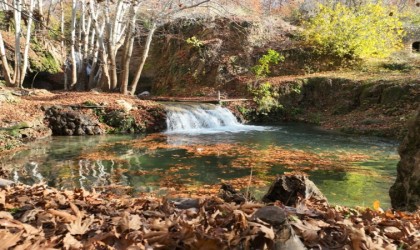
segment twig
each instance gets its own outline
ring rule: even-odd
[[[250,196],[249,194],[249,190],[252,180],[253,168],[251,165],[251,169],[249,181],[247,186],[247,190],[245,195],[245,199],[248,203],[248,197]]]

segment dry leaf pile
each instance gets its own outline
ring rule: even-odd
[[[62,191],[39,184],[32,186],[19,185],[0,190],[0,249],[176,249],[272,249],[280,246],[288,225],[280,226],[256,217],[256,211],[264,209],[266,204],[247,202],[240,204],[228,203],[217,197],[207,197],[182,203],[170,199],[147,196],[133,197],[104,193],[89,192],[84,190]],[[303,200],[295,207],[287,207],[277,203],[273,204],[285,212],[288,218],[286,224],[291,225],[306,247],[316,249],[420,249],[420,213],[409,213],[364,209],[354,209],[329,206],[325,203],[311,200]]]

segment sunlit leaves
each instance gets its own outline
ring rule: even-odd
[[[396,8],[387,6],[380,4],[366,3],[357,8],[352,8],[342,4],[338,3],[333,6],[320,5],[318,13],[305,24],[304,36],[309,44],[315,46],[321,54],[333,55],[343,59],[357,59],[373,57],[386,57],[402,46],[403,29],[398,10]]]

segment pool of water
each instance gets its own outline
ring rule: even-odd
[[[257,198],[262,196],[275,176],[285,172],[298,171],[306,172],[332,204],[355,206],[371,206],[374,200],[379,200],[384,208],[390,207],[388,191],[396,176],[396,166],[399,159],[396,142],[370,137],[358,137],[328,132],[303,124],[284,124],[234,132],[222,132],[183,134],[171,133],[153,134],[145,136],[115,135],[84,137],[56,137],[32,144],[30,149],[21,151],[2,161],[1,165],[12,170],[14,180],[29,184],[44,181],[50,185],[60,188],[102,188],[110,185],[131,186],[133,195],[137,192],[155,192],[162,195],[168,192],[190,194],[198,193],[217,189],[219,183],[227,181],[244,190],[251,183],[251,190]]]

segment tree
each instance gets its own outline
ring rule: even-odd
[[[10,86],[22,87],[23,82],[25,78],[28,65],[28,55],[29,51],[32,26],[33,19],[33,15],[34,1],[30,0],[28,4],[28,9],[26,10],[27,16],[26,34],[26,38],[23,45],[23,58],[21,52],[22,24],[22,14],[24,10],[23,7],[24,3],[20,0],[15,0],[13,3],[13,10],[15,30],[15,39],[14,62],[13,73],[10,68],[7,60],[4,42],[2,35],[0,31],[0,52],[2,63],[2,68],[6,83]]]
[[[394,7],[388,7],[384,5],[371,3],[361,4],[360,7],[353,8],[339,3],[330,6],[320,5],[317,14],[312,18],[305,22],[305,29],[303,33],[307,43],[312,46],[321,54],[331,55],[343,60],[354,60],[371,57],[387,57],[394,51],[400,48],[402,44],[403,30],[402,24],[398,10]]]
[[[205,3],[210,2],[210,0],[204,0],[194,3],[183,5],[179,0],[177,5],[174,0],[167,1],[163,0],[159,0],[154,2],[153,1],[153,5],[158,8],[154,8],[158,11],[153,12],[149,20],[150,26],[147,38],[144,47],[142,58],[133,80],[130,86],[130,94],[133,96],[137,88],[138,81],[139,81],[145,64],[148,56],[153,37],[158,25],[165,21],[170,19],[176,14],[182,11],[189,9],[195,8],[204,4]]]

